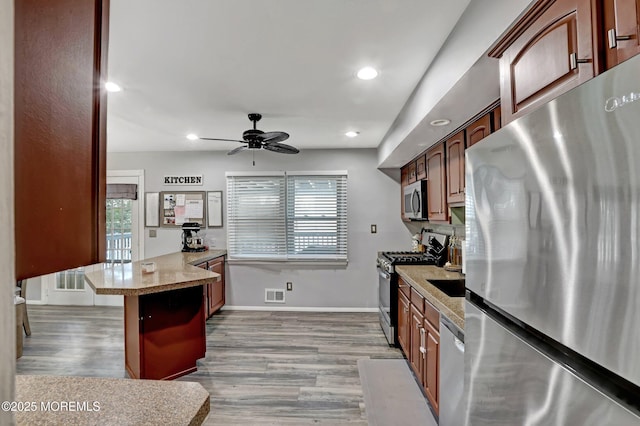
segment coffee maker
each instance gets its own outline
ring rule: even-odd
[[[182,225],[182,245],[182,252],[201,252],[206,250],[206,249],[203,243],[203,238],[195,235],[200,229],[200,224],[196,222],[187,222]]]

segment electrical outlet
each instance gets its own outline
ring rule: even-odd
[[[372,224],[371,227],[371,233],[373,234],[377,233],[377,226],[376,224]]]
[[[287,281],[286,286],[287,291],[292,291],[293,287],[292,289],[292,282],[288,282]]]

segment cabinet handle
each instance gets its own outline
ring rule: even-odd
[[[588,59],[579,59],[577,58],[577,54],[574,52],[569,55],[570,63],[570,69],[573,70],[577,68],[578,64],[588,63],[592,62]]]
[[[607,31],[608,43],[609,49],[613,49],[617,47],[617,41],[623,41],[630,40],[634,37],[630,35],[619,36],[616,34],[616,30],[613,28]]]
[[[424,360],[426,352],[425,343],[425,330],[424,328],[420,328],[420,347],[419,349],[422,354],[422,357]]]
[[[403,307],[403,311],[406,313],[410,312],[409,311],[409,309],[405,307],[404,309]]]

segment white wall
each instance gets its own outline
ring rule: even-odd
[[[13,303],[13,292],[15,280],[14,257],[14,226],[13,151],[13,59],[14,48],[13,0],[0,0],[0,218],[0,236],[0,284],[0,370],[0,401],[10,401],[14,399],[15,367],[15,309]],[[0,425],[13,424],[13,414],[0,409]]]
[[[264,288],[284,288],[287,281],[293,282],[293,292],[286,292],[286,307],[376,308],[378,303],[375,261],[378,250],[409,250],[411,234],[400,219],[400,188],[398,183],[376,169],[377,157],[375,149],[347,149],[343,150],[306,150],[297,155],[276,154],[264,151],[256,152],[256,167],[251,165],[251,153],[246,152],[228,157],[225,152],[174,152],[108,153],[108,170],[127,169],[145,169],[146,192],[156,192],[173,189],[182,190],[223,190],[226,197],[225,171],[263,171],[348,170],[348,209],[349,263],[347,267],[325,266],[302,266],[291,264],[246,265],[234,264],[228,268],[227,304],[235,306],[264,306]],[[180,230],[157,229],[158,238],[149,238],[149,227],[145,232],[145,258],[180,250]],[[163,187],[163,176],[171,174],[204,174],[204,186]],[[217,247],[225,247],[226,228],[207,229],[208,236],[215,237]],[[370,234],[370,224],[377,224],[378,233]]]

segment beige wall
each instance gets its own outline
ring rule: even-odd
[[[0,236],[0,284],[0,351],[0,401],[11,401],[14,395],[15,371],[15,311],[13,305],[13,291],[15,278],[14,271],[13,170],[13,47],[14,34],[13,17],[13,0],[0,0],[0,219]],[[0,425],[13,424],[13,418],[10,413],[0,410]]]

